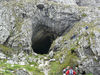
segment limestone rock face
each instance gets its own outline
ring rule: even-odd
[[[81,17],[81,20],[76,23],[75,24],[72,29],[71,28],[67,34],[56,39],[53,43],[51,47],[51,50],[56,51],[61,51],[62,55],[61,56],[64,60],[65,61],[69,60],[68,59],[64,59],[63,56],[68,57],[67,55],[70,50],[72,54],[74,53],[78,55],[79,59],[77,60],[79,68],[80,68],[80,74],[83,74],[83,72],[90,73],[92,73],[94,75],[99,75],[100,73],[100,51],[99,42],[100,30],[99,32],[100,26],[99,27],[100,23],[100,21],[99,23],[100,17],[100,11],[98,7],[94,7],[94,5],[91,7],[90,6],[88,7],[87,5],[90,5],[89,4],[85,5],[84,4],[84,8],[86,6],[86,9],[83,8],[79,10],[83,13],[80,13]],[[59,59],[61,63],[61,58],[59,58]],[[91,0],[88,1],[92,1],[92,3],[94,2]],[[83,1],[86,2],[85,4],[89,2]],[[60,54],[58,55],[60,56]],[[95,73],[94,71],[95,69]],[[95,4],[97,3],[94,3]]]
[[[10,34],[8,30],[4,27],[1,26],[0,29],[0,33],[1,37],[0,35],[1,40],[0,38],[0,43],[3,44],[7,39],[8,37],[9,39]]]
[[[74,0],[49,0],[47,1],[52,1],[64,4],[71,5],[76,5],[76,1]]]
[[[0,44],[3,44],[10,47],[15,49],[16,50],[21,49],[19,50],[23,50],[27,52],[28,52],[32,50],[32,47],[30,46],[38,47],[37,44],[41,42],[37,42],[37,41],[44,40],[48,37],[50,37],[50,39],[54,39],[58,36],[61,36],[66,30],[71,28],[75,22],[79,21],[80,19],[80,17],[78,15],[78,11],[74,11],[76,10],[76,7],[66,6],[53,5],[44,3],[40,4],[39,3],[33,4],[26,2],[26,3],[22,1],[18,0],[20,1],[14,2],[15,1],[1,2],[0,5],[0,15],[1,13],[0,19],[1,17],[0,24],[0,35],[1,33],[0,40]],[[46,34],[45,36],[43,35]],[[34,44],[37,43],[36,45]]]
[[[99,3],[100,5],[100,1],[98,0],[76,0],[76,3],[80,6],[100,6]]]
[[[7,59],[7,64],[17,64],[25,66],[23,65],[29,64],[28,61],[36,62],[44,73],[49,73],[50,68],[48,67],[49,63],[55,64],[57,64],[56,65],[60,63],[60,65],[64,64],[65,66],[65,62],[72,65],[73,64],[78,65],[79,71],[80,69],[80,74],[83,74],[83,72],[95,74],[93,75],[100,75],[100,24],[100,0],[0,0],[0,54],[1,58],[0,59]],[[18,75],[29,75],[29,73],[23,70],[17,70],[16,73]],[[5,55],[12,51],[17,51],[18,53],[17,55],[16,53],[12,55],[12,58],[7,58],[8,57]],[[26,56],[22,53],[20,52],[25,52],[29,54],[32,53],[34,54],[34,58]],[[47,54],[46,57],[41,57],[41,60],[38,56],[38,54]],[[73,60],[78,62],[73,63],[72,59]],[[74,58],[70,58],[71,55]],[[70,60],[71,62],[67,61]],[[69,57],[68,58],[68,59],[65,58]],[[44,68],[47,67],[47,69]],[[37,54],[34,53],[39,53]]]

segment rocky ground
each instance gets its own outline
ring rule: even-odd
[[[83,73],[86,73],[86,75],[100,75],[100,45],[99,47],[100,41],[100,25],[100,1],[98,0],[67,0],[17,0],[0,0],[0,75],[62,75],[62,69],[69,65],[73,67],[77,66],[79,70],[79,75],[83,75]]]

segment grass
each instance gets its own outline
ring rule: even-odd
[[[85,75],[94,75],[91,73],[87,74]]]
[[[14,74],[9,71],[3,71],[5,72],[1,73],[1,75],[12,75]]]
[[[15,65],[13,66],[10,64],[6,63],[6,60],[0,60],[0,68],[2,68],[4,70],[0,72],[2,75],[13,75],[15,74],[10,72],[13,71],[20,69],[24,69],[23,68],[27,70],[28,72],[32,72],[33,74],[34,75],[34,74],[39,75],[37,74],[42,75],[43,75],[42,71],[41,73],[39,69],[34,67],[35,66],[30,66],[30,64],[26,65],[13,64]],[[37,63],[31,63],[31,64],[35,65]]]
[[[49,75],[51,74],[55,75],[59,75],[57,74],[62,75],[62,72],[63,68],[64,68],[69,65],[70,66],[74,66],[77,65],[77,61],[78,57],[77,58],[76,54],[72,53],[74,54],[71,54],[71,50],[69,51],[68,52],[63,63],[61,65],[60,62],[57,61],[53,62],[50,63],[51,67],[49,68],[51,69],[49,73]],[[60,55],[59,57],[61,57]],[[73,65],[73,64],[74,64],[75,65]]]

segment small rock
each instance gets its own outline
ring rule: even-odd
[[[49,61],[45,61],[45,66],[48,66],[49,65]]]
[[[57,60],[55,59],[50,59],[49,62]]]
[[[16,70],[15,73],[17,75],[29,75],[29,74],[26,70],[20,69],[18,70]]]
[[[30,65],[32,67],[35,65]]]
[[[10,64],[15,64],[13,60],[7,60],[7,63]]]
[[[2,53],[0,53],[0,59],[6,59],[6,56]]]
[[[11,65],[11,67],[14,67],[14,65]]]
[[[25,62],[19,62],[20,65],[25,65]]]
[[[53,58],[53,54],[54,54],[52,50],[51,52],[49,52],[50,59],[51,58]]]

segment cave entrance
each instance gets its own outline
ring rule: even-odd
[[[33,35],[32,42],[32,48],[35,53],[40,54],[47,54],[48,53],[52,43],[54,39],[54,34],[49,32],[47,32],[41,29],[41,30],[38,31],[34,37]]]
[[[52,43],[52,38],[50,36],[46,36],[46,37],[40,39],[35,42],[32,46],[33,49],[35,53],[40,54],[47,54],[49,51],[49,49]]]

